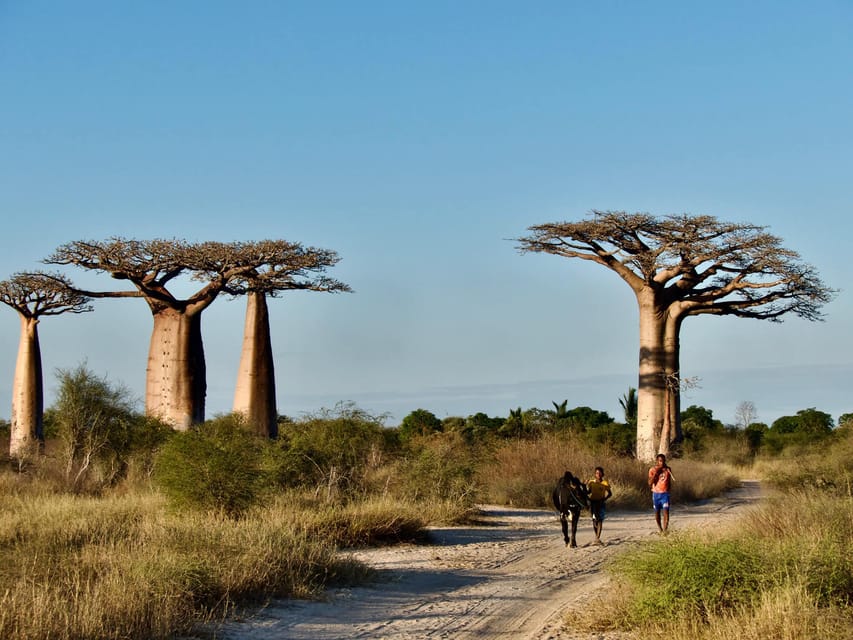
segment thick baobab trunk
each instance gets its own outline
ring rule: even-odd
[[[663,374],[665,369],[664,325],[665,319],[655,304],[651,292],[638,293],[640,336],[639,373],[637,400],[637,458],[645,462],[652,462],[658,453],[657,449],[662,428],[665,408],[665,380]]]
[[[204,421],[206,387],[205,363],[201,333],[201,315],[184,313],[169,308],[154,313],[154,325],[150,343],[146,382],[146,413],[158,417],[179,430],[187,430],[193,425]]]
[[[271,343],[269,318],[266,297],[263,293],[251,292],[247,295],[247,305],[243,343],[233,406],[233,411],[244,415],[258,434],[273,438],[277,437],[277,411],[276,407],[274,367]]]
[[[667,415],[666,419],[668,423],[666,449],[665,453],[669,453],[669,446],[683,442],[683,434],[680,417],[681,409],[681,397],[680,342],[680,334],[683,317],[669,315],[665,331],[666,370],[667,390]]]
[[[664,349],[665,369],[663,373],[665,384],[665,398],[663,420],[658,449],[659,452],[669,456],[671,444],[682,440],[679,416],[680,408],[679,335],[681,324],[681,319],[668,313],[666,318],[663,343]]]
[[[38,319],[20,315],[21,331],[12,392],[10,454],[11,459],[20,459],[34,452],[43,441],[43,390],[42,367],[37,327]]]

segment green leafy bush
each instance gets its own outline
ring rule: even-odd
[[[173,434],[163,446],[155,462],[155,481],[173,505],[221,513],[231,517],[239,517],[256,504],[269,484],[269,475],[264,468],[264,449],[266,441],[249,431],[240,415],[228,415],[209,421],[190,430]]]
[[[398,429],[401,440],[405,441],[417,436],[425,436],[433,433],[442,431],[443,426],[441,421],[430,411],[423,409],[417,409],[404,417]]]
[[[106,485],[113,485],[125,476],[131,459],[136,454],[151,451],[164,440],[166,430],[162,423],[145,417],[134,411],[134,401],[128,389],[97,376],[81,364],[74,370],[58,370],[59,390],[57,400],[49,412],[47,422],[60,443],[60,457],[63,463],[65,478],[72,490],[97,489]]]
[[[660,618],[674,618],[685,616],[706,619],[710,615],[751,602],[761,586],[762,567],[760,554],[744,540],[725,540],[712,544],[692,538],[681,538],[666,544],[650,544],[637,554],[624,557],[616,563],[617,570],[631,581],[636,588],[632,614],[639,621],[650,621]]]
[[[323,489],[328,493],[338,493],[351,494],[364,489],[366,480],[374,470],[382,465],[396,438],[396,431],[384,427],[381,416],[374,416],[350,404],[341,403],[332,410],[324,410],[299,421],[286,423],[280,426],[276,456],[272,462],[278,482],[284,486],[309,486]]]

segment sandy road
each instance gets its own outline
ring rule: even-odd
[[[584,517],[578,531],[578,549],[565,548],[555,512],[488,506],[484,508],[486,526],[432,529],[433,544],[364,550],[353,554],[378,570],[380,580],[370,586],[331,590],[323,602],[277,601],[247,620],[231,622],[218,628],[215,635],[222,640],[442,639],[608,640],[623,637],[619,634],[583,634],[562,628],[562,614],[571,607],[583,607],[595,590],[610,578],[602,569],[605,561],[634,542],[657,534],[652,512],[612,512],[604,524],[604,546],[594,545],[590,518]],[[759,483],[747,480],[741,489],[704,504],[672,507],[671,531],[714,526],[741,513],[759,498]]]

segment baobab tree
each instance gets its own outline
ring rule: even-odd
[[[53,273],[32,272],[15,274],[7,280],[0,282],[0,301],[16,311],[20,320],[20,337],[12,393],[10,441],[10,458],[21,461],[33,453],[44,442],[43,427],[44,396],[43,391],[43,376],[38,326],[41,317],[69,313],[84,313],[92,310],[88,298],[74,291],[71,282],[61,274]]]
[[[595,211],[585,221],[550,223],[530,227],[531,235],[518,239],[520,252],[540,252],[595,262],[615,272],[632,290],[639,306],[639,367],[637,423],[637,456],[644,461],[652,461],[660,449],[665,452],[678,431],[680,363],[680,329],[686,317],[707,314],[781,321],[788,313],[811,320],[820,320],[820,307],[831,299],[834,292],[823,284],[813,268],[801,262],[798,253],[781,246],[781,239],[766,232],[766,228],[746,223],[722,222],[711,216],[671,215],[656,217],[646,213]]]
[[[294,253],[295,244],[282,240],[255,242],[212,242],[190,243],[175,239],[136,240],[115,237],[104,241],[76,241],[63,245],[44,261],[50,264],[73,265],[98,272],[109,273],[113,278],[130,282],[136,289],[117,291],[79,291],[89,297],[139,297],[145,300],[153,316],[154,324],[151,336],[146,375],[145,407],[148,414],[160,418],[181,431],[204,420],[206,388],[206,370],[201,328],[201,315],[225,289],[227,285],[242,277],[250,276],[267,266],[285,265]],[[203,284],[189,297],[180,298],[169,289],[181,275]]]
[[[292,244],[286,257],[280,254],[276,263],[263,263],[262,256],[275,253],[275,248],[270,249],[262,242],[242,250],[258,252],[258,268],[235,279],[227,285],[225,291],[232,296],[245,295],[247,299],[243,341],[234,398],[233,412],[243,414],[258,434],[273,438],[277,436],[276,388],[267,297],[276,297],[285,291],[300,290],[320,291],[334,293],[351,291],[349,286],[325,275],[325,271],[341,260],[334,251]]]

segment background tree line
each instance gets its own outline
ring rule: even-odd
[[[21,272],[0,283],[0,301],[15,309],[21,319],[21,335],[12,396],[10,455],[23,460],[42,443],[43,389],[38,324],[42,316],[92,311],[92,300],[107,298],[138,298],[146,302],[153,319],[145,384],[145,413],[183,431],[204,422],[207,384],[201,321],[202,313],[221,295],[248,298],[243,344],[233,406],[257,432],[270,437],[277,436],[276,392],[267,299],[289,290],[350,291],[349,286],[326,275],[326,270],[340,260],[335,252],[281,240],[191,243],[177,239],[137,240],[113,237],[105,241],[73,241],[59,247],[42,262],[109,274],[113,280],[131,285],[127,289],[81,290],[62,272]],[[596,210],[579,222],[546,223],[528,228],[532,235],[517,239],[520,252],[541,252],[593,262],[611,270],[631,288],[639,307],[639,384],[624,401],[631,404],[636,434],[633,453],[645,462],[685,441],[679,392],[687,382],[680,370],[680,330],[686,318],[701,315],[721,315],[777,321],[790,314],[811,320],[821,320],[821,309],[836,293],[821,281],[815,270],[764,228],[750,223],[727,223],[709,215],[659,215]],[[505,436],[526,436],[548,427],[548,420],[517,408],[497,429]],[[601,418],[576,409],[571,412],[555,403],[555,418],[559,424],[585,425]],[[195,292],[181,299],[172,286],[180,276],[200,284]],[[468,435],[492,428],[485,417],[461,430]],[[611,433],[606,440],[624,440],[622,433]]]
[[[510,409],[506,416],[490,416],[484,412],[441,419],[425,408],[414,409],[395,427],[386,426],[387,416],[375,416],[347,402],[300,418],[277,416],[277,439],[258,433],[242,412],[217,417],[186,431],[177,431],[164,421],[135,409],[130,392],[82,366],[58,372],[59,390],[56,402],[43,413],[47,461],[62,471],[53,477],[58,490],[95,493],[128,479],[156,479],[160,485],[196,495],[185,500],[227,505],[231,492],[247,491],[252,499],[241,498],[226,511],[239,511],[266,489],[307,488],[333,496],[377,491],[393,477],[396,490],[410,497],[473,495],[475,468],[489,452],[506,444],[537,443],[551,437],[569,438],[599,455],[632,458],[636,444],[631,402],[625,402],[624,421],[616,421],[606,412],[583,406],[568,408],[568,400],[553,402],[551,408]],[[775,457],[831,439],[838,430],[831,415],[811,407],[779,418],[769,425],[756,421],[740,425],[723,424],[708,408],[692,405],[680,414],[685,436],[673,455],[746,466],[759,456]],[[853,412],[838,417],[838,428],[853,427]],[[0,437],[12,437],[11,423],[0,420]],[[633,388],[622,399],[633,398]]]

